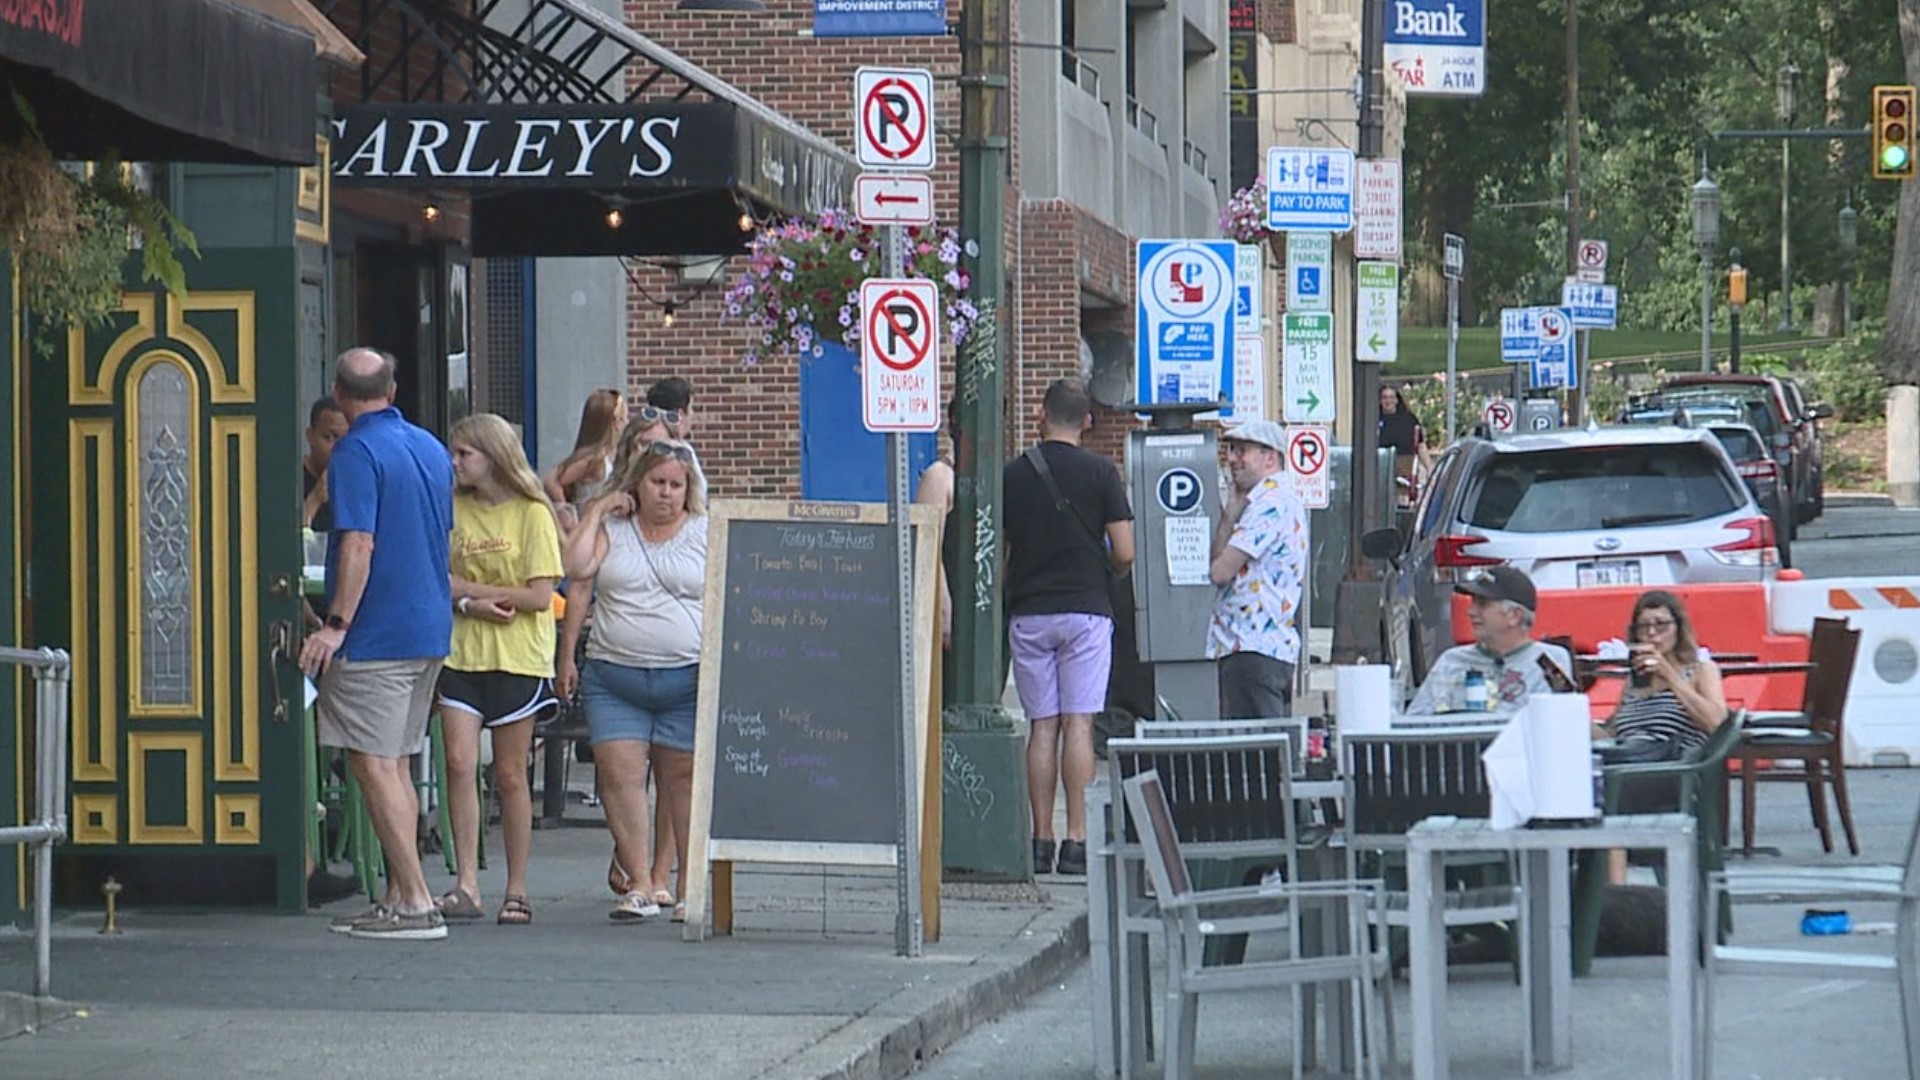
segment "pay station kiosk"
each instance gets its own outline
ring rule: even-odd
[[[1132,577],[1137,614],[1137,643],[1140,660],[1153,666],[1158,718],[1212,719],[1220,716],[1216,667],[1206,656],[1207,631],[1218,592],[1209,575],[1211,548],[1221,509],[1218,446],[1215,430],[1194,426],[1195,415],[1222,407],[1217,401],[1133,406],[1133,410],[1150,418],[1149,428],[1131,431],[1125,454],[1135,512],[1135,558]]]

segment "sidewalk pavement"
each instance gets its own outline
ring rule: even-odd
[[[536,921],[526,928],[494,924],[505,872],[496,829],[490,834],[490,869],[481,874],[486,921],[454,924],[446,941],[373,943],[327,932],[330,916],[365,904],[351,899],[303,916],[141,910],[138,896],[123,897],[120,937],[100,936],[101,910],[58,912],[53,941],[53,990],[76,1014],[0,1044],[0,1078],[61,1080],[137,1076],[150,1080],[346,1076],[575,1078],[618,1075],[622,1080],[892,1078],[1062,976],[1086,951],[1085,879],[1047,876],[1034,885],[947,884],[942,891],[943,934],[916,961],[895,957],[892,871],[743,865],[736,868],[736,934],[693,945],[667,917],[637,925],[612,923],[605,875],[611,844],[603,827],[564,827],[535,833],[530,890]],[[31,934],[0,933],[0,999],[31,989]],[[452,884],[438,855],[427,868],[436,891]],[[574,805],[568,817],[598,826],[598,812]]]

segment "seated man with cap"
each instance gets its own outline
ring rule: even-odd
[[[1471,598],[1468,616],[1476,641],[1447,650],[1436,661],[1406,711],[1412,715],[1459,711],[1467,706],[1465,689],[1470,673],[1476,672],[1485,680],[1487,712],[1510,713],[1522,706],[1531,694],[1555,692],[1556,686],[1571,689],[1573,664],[1565,649],[1533,639],[1537,597],[1534,585],[1523,571],[1506,564],[1469,572],[1454,590]],[[1550,677],[1546,665],[1551,665],[1559,678]]]

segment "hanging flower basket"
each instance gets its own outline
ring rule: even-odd
[[[1286,233],[1267,229],[1267,189],[1262,177],[1256,176],[1251,184],[1234,192],[1219,212],[1219,225],[1223,235],[1240,243],[1254,245],[1267,244],[1277,259],[1284,259]]]
[[[857,348],[860,339],[859,290],[863,279],[880,275],[883,266],[882,231],[860,223],[843,211],[827,211],[818,221],[790,220],[762,230],[750,244],[744,268],[725,293],[722,309],[729,318],[743,319],[755,334],[743,359],[747,365],[786,355],[807,359],[821,356],[826,342]],[[971,277],[959,267],[961,248],[956,230],[936,226],[901,229],[907,276],[934,280],[938,289],[947,340],[956,346],[964,341],[979,313],[967,297]]]

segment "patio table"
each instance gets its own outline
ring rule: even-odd
[[[1456,852],[1504,852],[1519,855],[1528,911],[1524,920],[1530,939],[1532,999],[1527,1004],[1541,1065],[1561,1068],[1571,1064],[1571,889],[1569,859],[1574,850],[1659,847],[1668,859],[1667,903],[1669,1027],[1671,1075],[1675,1080],[1695,1080],[1700,1059],[1697,1043],[1697,914],[1694,819],[1681,814],[1607,816],[1591,827],[1493,829],[1487,820],[1429,817],[1408,833],[1409,897],[1415,906],[1410,938],[1413,1076],[1417,1080],[1446,1080],[1450,1073],[1446,1002],[1447,958],[1440,883],[1444,856]]]

